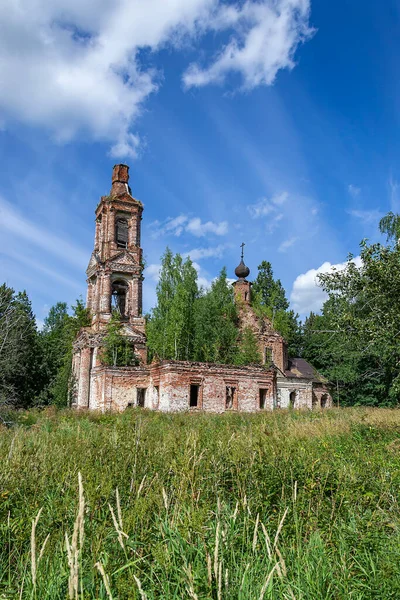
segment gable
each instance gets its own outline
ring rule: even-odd
[[[89,261],[88,268],[87,266],[86,272],[88,275],[93,271],[94,271],[101,261],[96,252],[93,252]]]

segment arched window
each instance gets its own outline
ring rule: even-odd
[[[321,408],[326,408],[326,407],[328,403],[328,394],[323,394],[321,397]]]
[[[290,404],[290,408],[294,408],[296,399],[296,391],[292,391],[290,394],[289,399]]]
[[[112,283],[112,308],[118,312],[122,318],[126,316],[127,305],[127,301],[128,283],[123,280],[117,280]]]
[[[127,248],[128,244],[128,223],[126,219],[122,218],[118,218],[116,221],[116,239],[117,247],[122,248]]]

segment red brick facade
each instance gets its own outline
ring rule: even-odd
[[[142,274],[141,223],[143,208],[141,202],[132,197],[129,185],[129,167],[121,164],[114,167],[110,195],[102,197],[96,211],[96,224],[94,248],[87,271],[87,305],[92,315],[92,324],[79,332],[74,344],[72,396],[74,406],[104,411],[109,410],[120,411],[135,405],[163,411],[203,410],[212,412],[272,410],[277,407],[312,408],[331,406],[331,398],[323,379],[314,371],[304,373],[290,369],[287,352],[287,345],[268,319],[257,316],[251,305],[251,284],[246,278],[250,272],[242,260],[236,271],[238,279],[234,284],[235,298],[239,308],[239,328],[249,327],[256,336],[264,365],[238,366],[204,363],[166,361],[147,365],[145,321],[142,315]],[[132,345],[140,364],[136,367],[106,367],[100,360],[103,341],[113,309],[119,311],[123,325],[123,333]],[[298,362],[297,367],[305,369]]]

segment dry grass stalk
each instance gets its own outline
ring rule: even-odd
[[[168,511],[168,497],[166,492],[163,486],[162,490],[162,494],[165,508],[166,511]]]
[[[147,596],[142,588],[140,580],[134,575],[133,576],[137,585],[141,600],[147,600]]]
[[[287,507],[280,522],[276,533],[273,545],[274,551],[276,548],[277,544],[280,532],[281,532],[283,525],[285,519],[288,511],[288,509]]]
[[[85,504],[83,490],[82,477],[79,471],[78,476],[79,498],[78,511],[70,544],[67,533],[65,533],[67,554],[70,573],[69,576],[68,586],[69,600],[78,600],[79,576],[79,558],[83,547],[84,535],[84,514]]]
[[[32,520],[31,541],[31,566],[32,582],[34,589],[36,586],[37,569],[36,554],[36,529],[43,507],[39,511],[35,519]]]
[[[234,512],[232,516],[233,521],[235,522],[238,514],[239,506],[239,502],[237,501],[236,503]]]
[[[259,521],[259,514],[258,512],[256,519],[255,527],[254,529],[253,538],[252,549],[253,553],[255,552],[257,544],[257,537]]]
[[[218,573],[218,590],[217,599],[220,600],[221,600],[222,596],[222,560],[219,564]]]
[[[120,527],[121,521],[119,524],[115,516],[115,514],[111,505],[109,504],[108,503],[109,508],[112,518],[115,530],[116,530],[118,538],[119,543],[122,549],[125,550],[125,546],[124,544],[123,538],[124,536],[127,540],[129,536],[120,529]]]
[[[274,572],[277,568],[280,565],[277,562],[271,570],[262,588],[260,593],[259,600],[263,600],[265,594],[267,590],[269,584],[272,578]]]
[[[218,581],[218,562],[219,542],[220,523],[218,520],[216,530],[215,544],[214,553],[214,572],[215,580]]]
[[[116,489],[116,497],[117,511],[119,527],[120,527],[121,531],[123,531],[123,527],[122,516],[120,501],[119,491],[117,487]]]
[[[198,600],[198,597],[194,590],[194,582],[193,575],[191,567],[190,563],[188,567],[184,567],[184,570],[187,576],[188,580],[188,584],[186,587],[187,592],[189,596],[193,600]]]
[[[138,499],[143,488],[147,475],[145,474],[142,479],[137,492],[137,497]]]
[[[212,583],[212,564],[211,555],[207,552],[206,551],[207,570],[208,584],[211,589]]]
[[[108,576],[105,572],[104,568],[101,562],[99,560],[95,565],[95,566],[99,571],[102,577],[103,581],[109,600],[113,600]]]
[[[278,547],[276,547],[276,552],[278,556],[282,574],[285,578],[287,575],[287,570],[285,562],[281,553]]]
[[[269,537],[268,533],[264,524],[261,521],[261,525],[264,535],[269,560],[273,559],[272,558],[271,541]]]

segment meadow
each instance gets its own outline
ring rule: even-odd
[[[130,409],[121,415],[79,413],[52,410],[13,413],[14,426],[0,429],[0,599],[105,599],[279,600],[286,599],[399,599],[400,591],[400,410],[354,408],[311,412],[280,412],[249,415],[162,414]]]

